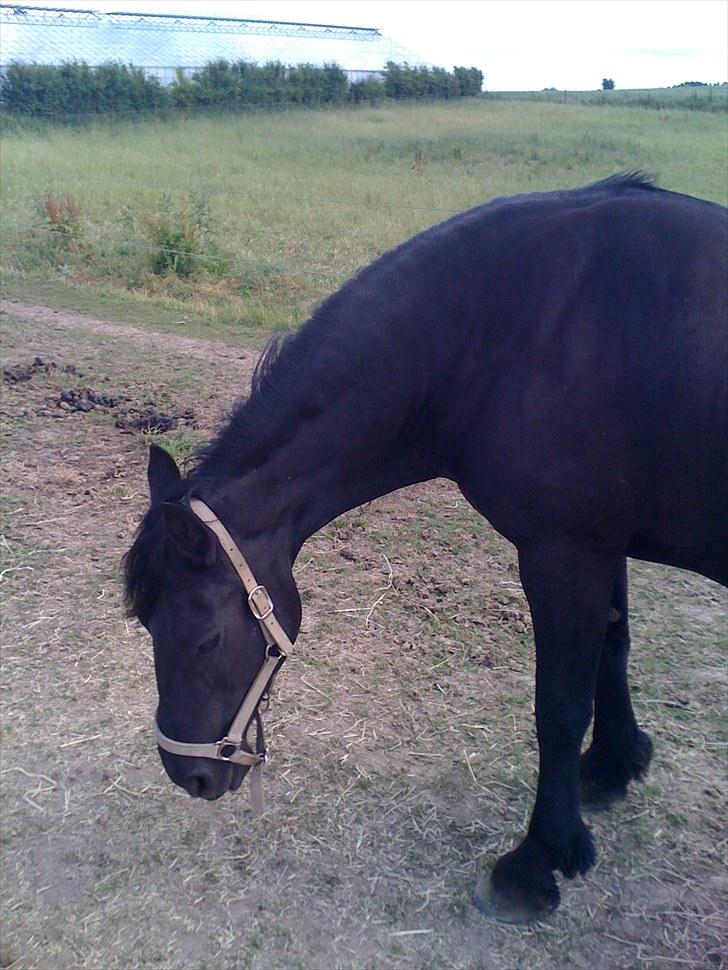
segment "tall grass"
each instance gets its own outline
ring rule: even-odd
[[[136,300],[196,313],[223,328],[292,326],[304,319],[313,304],[372,258],[416,232],[456,212],[499,195],[581,185],[620,170],[642,168],[656,174],[665,187],[726,203],[727,199],[725,119],[712,113],[619,108],[603,111],[587,105],[486,100],[452,104],[405,105],[216,118],[195,117],[161,121],[103,123],[82,129],[62,128],[8,132],[3,140],[2,217],[2,267],[6,290],[22,279],[63,279],[72,286],[127,293]],[[205,237],[219,273],[201,271],[186,278],[154,270],[165,264],[145,228],[162,212],[184,212],[202,206],[209,216]],[[48,194],[74,200],[84,246],[59,258],[57,246],[49,246],[50,229],[43,201]]]

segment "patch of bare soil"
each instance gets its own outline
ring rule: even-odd
[[[641,564],[631,567],[635,706],[657,747],[652,772],[622,807],[590,818],[601,858],[587,878],[563,884],[563,907],[547,922],[515,928],[486,921],[470,905],[469,894],[481,872],[519,837],[533,804],[536,762],[532,709],[533,664],[529,618],[512,549],[474,513],[450,483],[434,482],[398,493],[334,521],[306,544],[295,569],[306,612],[299,648],[279,679],[267,725],[273,756],[266,778],[267,815],[252,818],[244,791],[211,804],[192,800],[170,783],[161,769],[149,727],[156,700],[150,644],[144,632],[122,614],[118,565],[146,503],[146,440],[140,431],[115,427],[114,407],[153,401],[160,414],[193,414],[204,434],[248,383],[254,356],[215,344],[12,303],[3,319],[4,367],[33,369],[35,357],[58,364],[4,385],[0,403],[3,479],[0,579],[2,594],[2,965],[7,968],[146,967],[435,968],[717,968],[726,965],[726,742],[725,591],[695,576]],[[101,402],[88,411],[49,405],[78,388],[92,389]],[[62,368],[70,361],[78,372],[71,381]],[[172,443],[187,430],[169,429]]]
[[[150,331],[136,326],[103,320],[88,314],[81,314],[63,309],[20,301],[1,299],[0,304],[0,315],[7,315],[33,326],[48,326],[55,330],[65,330],[74,333],[80,330],[87,334],[107,335],[117,339],[117,343],[123,344],[130,341],[135,346],[145,348],[147,352],[156,348],[165,349],[172,346],[174,353],[210,361],[232,361],[244,359],[253,352],[243,353],[237,348],[232,348],[219,341],[191,337],[181,334],[174,334]]]

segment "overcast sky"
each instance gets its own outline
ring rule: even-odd
[[[29,0],[29,5],[95,9],[102,11],[138,11],[310,22],[378,27],[382,33],[414,52],[423,62],[451,68],[455,65],[479,67],[485,76],[485,86],[492,90],[539,90],[547,86],[562,89],[593,89],[600,86],[602,77],[612,77],[618,88],[670,86],[688,80],[719,82],[728,81],[728,4],[723,0],[95,0]]]

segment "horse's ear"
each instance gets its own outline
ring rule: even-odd
[[[197,566],[209,566],[213,564],[217,555],[218,544],[213,534],[191,510],[185,505],[169,502],[163,502],[160,507],[162,512],[167,532],[174,542],[180,555]]]
[[[169,492],[170,488],[180,480],[181,475],[173,457],[167,450],[155,444],[151,444],[149,451],[149,460],[147,473],[152,506],[161,502],[161,497]]]

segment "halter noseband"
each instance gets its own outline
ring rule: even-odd
[[[267,760],[262,722],[259,710],[260,702],[268,700],[268,689],[274,675],[295,647],[275,617],[273,603],[265,587],[258,583],[238,547],[230,534],[211,509],[199,499],[191,498],[189,508],[215,535],[242,582],[247,594],[249,608],[261,627],[266,644],[265,659],[261,668],[243,700],[225,736],[217,742],[205,743],[190,743],[176,741],[163,734],[155,717],[154,726],[157,743],[162,749],[176,755],[205,758],[250,766],[251,804],[255,814],[263,813],[262,770]],[[244,749],[247,731],[252,719],[256,719],[256,752]]]

